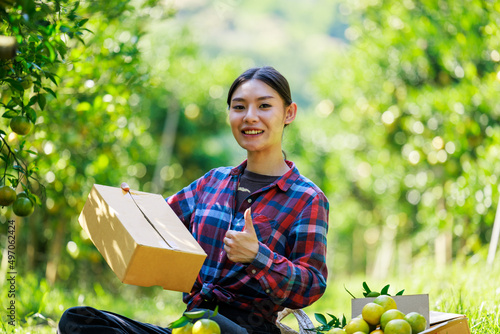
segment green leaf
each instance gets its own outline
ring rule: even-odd
[[[381,294],[384,295],[388,295],[388,291],[390,286],[390,284],[388,284],[381,290]]]
[[[38,97],[38,104],[41,110],[45,110],[44,109],[46,105],[46,98],[44,94],[39,94],[37,95]]]
[[[42,203],[39,197],[40,196],[34,195],[36,194],[31,194],[30,199],[36,204],[40,206],[42,205]]]
[[[36,123],[37,115],[34,109],[30,108],[29,107],[26,111],[26,114],[29,120],[31,120],[33,123],[34,124]]]
[[[197,311],[190,311],[184,312],[184,316],[185,316],[190,319],[196,319],[200,318],[205,315],[207,311],[205,310],[199,310]]]
[[[55,61],[56,57],[57,56],[54,48],[50,42],[49,41],[45,41],[44,44],[46,46],[49,53],[49,58],[51,63],[53,63]]]
[[[175,328],[179,328],[184,326],[188,323],[190,322],[188,317],[184,316],[182,316],[182,317],[168,325],[168,328],[172,328],[171,329]]]
[[[44,90],[48,92],[53,96],[55,97],[53,98],[57,98],[57,96],[55,92],[51,89],[47,87],[43,87]]]
[[[24,151],[34,155],[38,155],[38,153],[31,150],[26,150]]]
[[[5,79],[6,82],[10,84],[10,86],[16,90],[21,91],[19,92],[24,92],[24,89],[21,83],[13,79],[7,78],[9,79]]]
[[[405,290],[404,289],[395,294],[397,295],[400,296],[398,295],[403,295],[403,294]]]
[[[317,313],[314,314],[316,320],[321,324],[323,325],[327,325],[328,323],[326,318],[323,314]]]
[[[30,100],[26,106],[29,107],[35,104],[36,102],[37,104],[38,96],[39,95],[33,95],[30,99]]]
[[[366,282],[362,282],[364,283],[362,284],[365,291],[367,293],[371,292],[371,291]]]
[[[216,305],[216,306],[213,313],[211,317],[215,317],[218,313],[218,305]]]
[[[9,119],[17,116],[18,114],[19,113],[13,110],[9,110],[5,112],[2,116],[3,118],[7,118]]]
[[[356,298],[345,286],[345,283],[344,286],[344,288],[353,299],[357,299]]]

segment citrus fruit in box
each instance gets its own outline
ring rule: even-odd
[[[0,187],[0,205],[3,206],[7,206],[13,203],[16,199],[16,193],[14,189],[12,187],[4,185]]]
[[[389,321],[386,325],[384,331],[385,334],[412,334],[412,329],[410,325],[406,320],[402,319],[396,319]]]
[[[198,319],[194,324],[192,330],[192,334],[220,334],[221,332],[219,325],[213,320],[209,319]]]
[[[405,314],[400,311],[396,309],[392,309],[383,313],[380,320],[381,329],[385,332],[385,328],[386,324],[392,320],[399,319],[404,319],[405,315]]]
[[[191,334],[192,332],[193,324],[191,323],[187,323],[185,326],[177,328],[172,329],[172,334]]]
[[[380,323],[380,319],[385,310],[383,309],[385,308],[380,305],[375,303],[370,302],[365,305],[362,310],[362,317],[368,324],[373,325],[377,325]]]
[[[357,332],[360,332],[368,334],[370,331],[369,325],[368,324],[364,319],[360,318],[353,318],[346,326],[344,329],[347,334],[353,334]]]
[[[384,333],[381,329],[377,329],[371,332],[369,333],[372,334],[384,334]]]
[[[427,322],[424,316],[416,312],[410,312],[405,316],[405,320],[409,323],[412,329],[412,334],[416,334],[421,332],[425,330],[427,325]]]
[[[380,295],[372,302],[383,307],[385,312],[391,309],[397,309],[397,305],[394,299],[391,297],[387,295]]]
[[[335,334],[346,334],[346,333],[343,329],[339,328],[335,328],[333,329],[328,333]]]

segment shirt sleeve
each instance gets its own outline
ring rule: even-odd
[[[199,190],[202,189],[207,180],[210,176],[210,172],[202,177],[196,180],[189,185],[170,197],[166,198],[166,201],[179,218],[184,224],[188,229],[190,222],[192,213],[194,212],[197,200],[197,195]]]
[[[290,247],[290,255],[286,257],[273,251],[263,243],[259,243],[259,250],[255,259],[247,268],[247,273],[258,280],[263,289],[276,304],[293,309],[302,308],[311,304],[322,296],[326,288],[327,271],[326,258],[329,203],[322,193],[314,197],[309,205],[304,208],[295,221],[287,238],[287,242]]]

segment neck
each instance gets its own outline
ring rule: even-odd
[[[247,165],[246,169],[252,172],[263,175],[274,176],[282,176],[291,168],[286,164],[280,150],[279,154],[275,154],[271,156],[267,155],[260,154],[257,152],[247,152]]]

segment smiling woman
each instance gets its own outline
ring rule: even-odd
[[[297,111],[297,105],[292,101],[288,81],[272,67],[263,67],[248,70],[235,80],[229,91],[227,102],[229,109],[229,119],[233,134],[236,140],[241,147],[247,150],[248,160],[247,169],[253,172],[268,175],[281,175],[289,169],[282,157],[282,143],[283,129],[295,119]]]
[[[218,314],[212,318],[219,324],[222,333],[281,333],[276,323],[278,313],[285,308],[299,309],[310,305],[322,296],[326,288],[327,273],[326,260],[326,243],[329,203],[323,192],[307,178],[301,175],[293,162],[284,159],[281,149],[284,127],[295,120],[297,106],[292,100],[287,80],[272,67],[250,69],[237,78],[229,90],[228,99],[229,116],[232,133],[241,147],[247,151],[247,159],[238,166],[215,168],[166,200],[206,253],[207,257],[190,292],[182,297],[189,310],[218,310]],[[113,313],[86,307],[75,307],[66,311],[59,324],[59,333],[108,333],[112,328],[117,333],[171,333],[171,329],[138,322]]]

